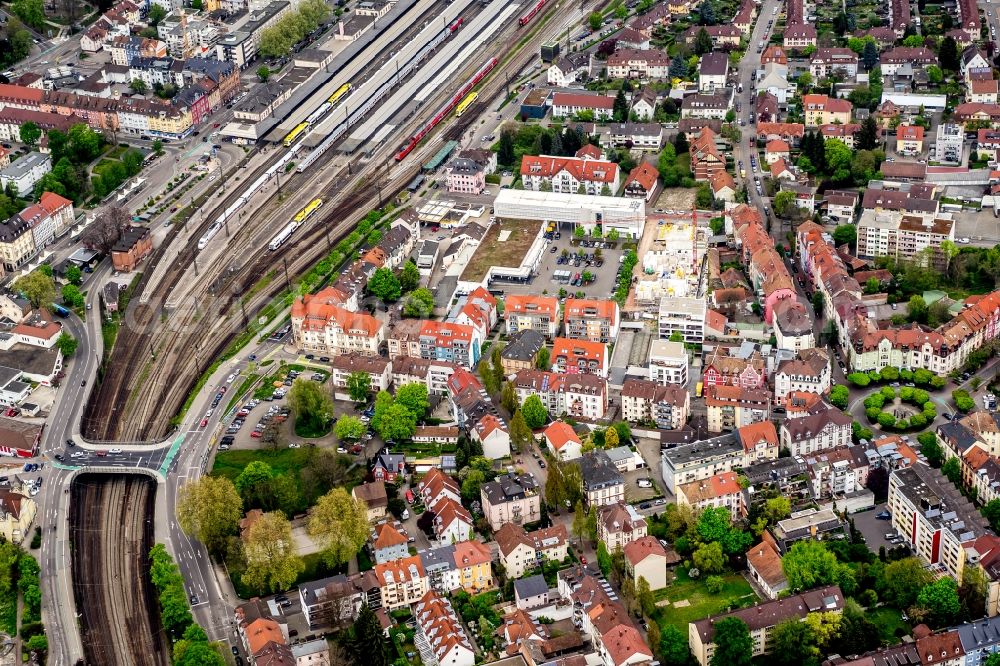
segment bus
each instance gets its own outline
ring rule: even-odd
[[[698,382],[696,385],[696,397],[700,397],[702,396],[703,388],[703,382]]]
[[[310,216],[324,204],[322,198],[318,198],[313,200],[305,207],[296,214],[294,218],[295,223],[300,224]]]
[[[295,140],[302,134],[309,125],[308,123],[304,122],[297,126],[285,137],[283,142],[285,147],[290,147]]]
[[[456,117],[462,116],[467,109],[475,102],[478,97],[478,92],[471,92],[458,104],[456,111]]]
[[[352,87],[350,83],[346,83],[337,90],[332,96],[328,98],[328,102],[333,105],[334,105],[341,99],[350,91]]]

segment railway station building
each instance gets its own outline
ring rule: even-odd
[[[530,220],[550,222],[569,228],[582,226],[588,233],[600,224],[605,235],[614,228],[622,238],[639,239],[642,235],[646,218],[644,201],[640,199],[507,189],[502,189],[494,202],[495,215],[500,218]]]

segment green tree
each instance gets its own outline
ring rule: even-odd
[[[838,245],[847,245],[852,248],[855,246],[857,237],[857,230],[855,225],[851,224],[843,224],[837,226],[834,230],[832,235],[834,242]]]
[[[933,432],[925,432],[918,435],[918,441],[920,445],[920,453],[925,456],[928,462],[932,467],[939,468],[944,464],[944,452],[935,435]]]
[[[716,622],[714,627],[715,631],[714,640],[716,647],[715,651],[710,661],[710,666],[749,666],[753,652],[753,642],[746,623],[735,617],[727,617]]]
[[[535,362],[535,367],[541,370],[549,370],[550,364],[550,353],[547,347],[542,347],[537,354]]]
[[[946,36],[940,43],[938,54],[940,65],[943,69],[953,72],[959,71],[959,55],[956,41],[951,36]]]
[[[258,77],[262,83],[267,83],[271,75],[271,69],[265,65],[261,65],[256,72]]]
[[[772,202],[773,208],[776,215],[782,218],[789,218],[795,213],[797,206],[794,193],[790,191],[781,191],[775,195]]]
[[[722,572],[725,568],[727,561],[720,542],[702,543],[692,555],[692,561],[702,574],[710,574]]]
[[[163,144],[161,140],[157,139],[151,143],[152,149],[157,156],[161,156],[163,153]]]
[[[386,303],[396,302],[400,297],[402,292],[400,282],[389,267],[382,267],[375,271],[368,283],[368,291]]]
[[[404,317],[413,318],[427,318],[432,315],[434,307],[434,297],[432,292],[426,288],[417,288],[407,294],[404,300],[402,313]]]
[[[982,507],[981,511],[984,516],[989,522],[992,529],[996,532],[1000,531],[1000,499],[993,499],[987,503]]]
[[[140,95],[144,95],[147,91],[148,87],[144,80],[136,78],[130,82],[129,87],[133,92]]]
[[[661,632],[659,647],[659,656],[664,666],[687,666],[691,659],[688,636],[672,624],[668,624]]]
[[[574,517],[572,523],[572,532],[577,538],[580,543],[585,537],[592,538],[588,529],[588,516],[582,500],[578,500],[574,508]]]
[[[531,430],[526,423],[523,415],[520,409],[517,409],[514,414],[511,420],[509,428],[512,447],[516,450],[520,451],[525,449],[533,441],[533,435]]]
[[[419,286],[420,280],[419,270],[415,263],[411,260],[407,260],[402,269],[400,275],[399,280],[402,291],[406,293],[413,291]]]
[[[166,17],[168,12],[162,5],[154,3],[150,5],[147,16],[147,20],[149,24],[155,27]]]
[[[240,520],[243,514],[240,494],[230,480],[223,477],[203,476],[194,481],[186,482],[179,490],[175,510],[178,523],[184,532],[202,542],[211,553],[217,556],[223,552],[227,538],[236,532]]]
[[[67,284],[62,287],[61,292],[62,301],[71,308],[83,308],[85,301],[85,299],[78,286]]]
[[[825,298],[822,291],[817,290],[813,292],[811,299],[815,314],[818,314],[822,312],[824,308],[825,302]]]
[[[321,431],[326,428],[333,416],[333,402],[331,397],[318,382],[296,378],[288,394],[288,404],[294,414],[297,423],[313,432]]]
[[[366,506],[364,501],[353,498],[345,488],[334,488],[320,498],[311,513],[307,527],[307,532],[323,546],[322,557],[328,566],[335,567],[350,560],[365,544],[369,535],[369,526]]]
[[[56,300],[56,292],[53,278],[36,269],[25,276],[17,278],[13,284],[13,289],[29,300],[34,308],[48,307]]]
[[[65,358],[70,358],[75,352],[80,342],[70,334],[65,332],[60,334],[56,344]]]
[[[403,385],[397,389],[395,397],[395,403],[404,406],[417,420],[422,419],[426,414],[430,406],[426,384],[412,382]]]
[[[694,44],[694,52],[699,55],[703,55],[712,51],[713,47],[712,39],[705,28],[700,28],[697,33]]]
[[[28,121],[20,126],[19,133],[21,142],[29,146],[35,146],[43,133],[36,123]]]
[[[274,592],[288,589],[295,581],[305,567],[302,558],[297,554],[290,523],[282,512],[276,511],[265,513],[255,520],[248,529],[244,539],[244,549],[246,568],[241,577],[244,584],[261,592]]]
[[[390,642],[385,640],[379,619],[365,602],[361,608],[353,625],[350,642],[352,649],[352,662],[354,666],[390,666],[393,662],[392,656],[389,650]]]
[[[618,434],[616,430],[612,428],[608,428],[604,433],[605,442],[604,446],[607,450],[619,446],[619,438]]]
[[[837,584],[848,594],[853,593],[855,582],[853,569],[848,565],[839,562],[834,554],[827,547],[825,543],[811,540],[805,540],[794,543],[792,547],[782,558],[782,568],[791,590],[807,590],[819,586]]]
[[[775,627],[768,643],[772,646],[770,660],[781,666],[796,666],[800,664],[814,663],[811,659],[814,646],[814,639],[812,631],[808,625],[797,618],[793,618],[782,622]]]
[[[526,398],[520,410],[527,426],[532,430],[540,428],[548,422],[549,414],[538,396],[533,394]]]
[[[243,469],[234,482],[235,488],[247,507],[255,507],[262,506],[270,494],[271,484],[274,478],[274,472],[270,465],[260,460],[253,460]]]
[[[933,574],[925,568],[919,559],[915,557],[908,557],[888,563],[882,571],[882,575],[876,582],[881,598],[894,607],[901,609],[907,609],[916,604],[920,591],[935,578]]]
[[[346,381],[346,386],[350,399],[357,403],[363,403],[367,401],[371,391],[371,378],[370,374],[364,371],[356,371],[349,374]]]
[[[497,158],[498,164],[509,167],[514,165],[515,158],[514,132],[506,129],[501,132],[498,144],[498,149]]]
[[[501,406],[509,413],[513,414],[518,408],[518,402],[515,385],[511,380],[504,383],[501,394]]]
[[[619,89],[614,101],[613,110],[613,119],[617,122],[625,122],[628,117],[628,103],[623,89]]]
[[[849,397],[849,392],[847,387],[842,385],[836,385],[831,388],[831,390],[829,398],[831,403],[836,407],[843,410],[848,407]]]
[[[334,431],[337,438],[342,441],[347,440],[355,441],[361,438],[364,434],[366,430],[365,424],[357,417],[349,415],[342,415],[335,423]]]
[[[15,0],[10,6],[11,13],[18,17],[23,23],[33,28],[38,32],[43,32],[45,29],[45,14],[42,0]]]
[[[596,31],[599,30],[603,23],[603,15],[599,12],[596,11],[591,13],[588,17],[588,23],[592,31]]]
[[[907,308],[909,320],[913,322],[922,323],[926,323],[928,315],[928,307],[922,296],[915,295],[910,298]]]
[[[416,419],[412,412],[401,404],[393,403],[386,411],[384,417],[376,428],[381,438],[385,441],[399,441],[411,439],[416,429]]]
[[[65,273],[66,278],[70,284],[78,286],[82,283],[82,272],[80,268],[74,264],[66,268]]]
[[[917,597],[917,605],[928,612],[932,626],[940,627],[949,625],[956,622],[960,607],[957,584],[955,580],[949,576],[944,576],[928,584],[921,588]]]
[[[866,70],[870,70],[878,63],[878,50],[874,40],[867,40],[864,44],[860,59]]]

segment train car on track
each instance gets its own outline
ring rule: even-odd
[[[487,61],[456,93],[418,132],[411,137],[400,151],[395,156],[395,161],[402,161],[418,144],[426,136],[450,113],[477,84],[481,82],[498,63],[498,59],[494,57]]]
[[[462,116],[469,107],[475,102],[478,97],[478,92],[472,92],[468,94],[456,108],[456,117]]]
[[[463,17],[460,17],[454,21],[449,27],[449,32],[454,33],[460,28],[464,21]]]
[[[523,27],[528,24],[543,7],[547,0],[539,0],[530,11],[521,17],[518,22],[519,26]]]
[[[302,223],[323,205],[323,198],[316,198],[296,214],[293,219],[295,223]]]
[[[336,105],[346,94],[350,92],[352,88],[352,84],[346,83],[339,88],[327,101],[332,105]]]
[[[314,124],[319,120],[334,106],[329,101],[322,104],[306,118],[305,123],[310,126]]]
[[[301,223],[297,221],[292,221],[274,237],[268,246],[269,251],[275,251],[288,240],[288,239],[300,225]]]
[[[296,126],[284,139],[283,143],[285,147],[290,147],[292,144],[309,126],[309,122],[303,122]]]

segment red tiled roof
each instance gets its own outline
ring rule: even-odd
[[[532,175],[550,178],[563,171],[570,173],[576,180],[593,182],[614,183],[618,176],[618,165],[612,162],[589,159],[581,159],[565,157],[537,156],[524,155],[522,159],[521,172],[522,176]]]

